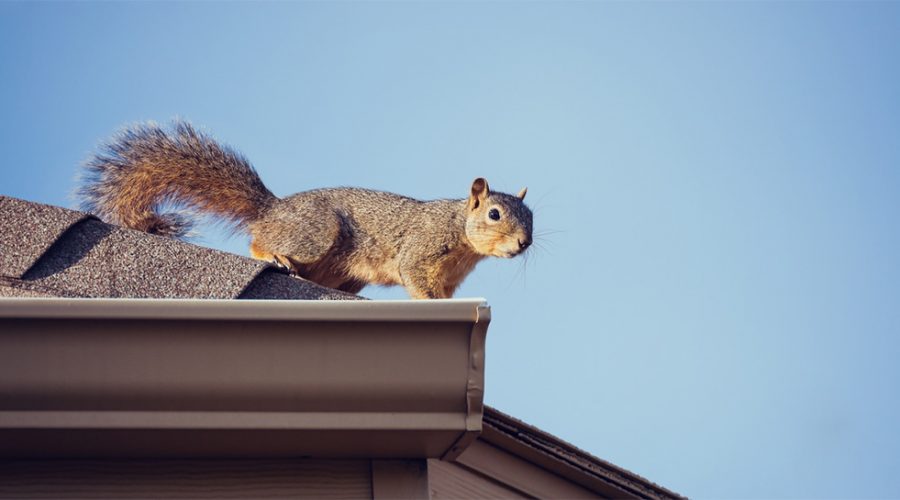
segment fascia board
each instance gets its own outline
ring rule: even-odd
[[[107,299],[16,299],[0,299],[0,443],[0,457],[97,456],[282,456],[431,458],[459,454],[481,431],[484,383],[484,342],[491,311],[483,300],[330,302]]]

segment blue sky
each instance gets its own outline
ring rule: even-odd
[[[486,296],[494,310],[488,345],[487,402],[613,462],[691,497],[900,497],[900,306],[900,200],[900,3],[894,2],[645,2],[37,3],[0,3],[0,194],[71,207],[77,167],[98,143],[127,122],[185,117],[246,154],[276,195],[327,186],[364,186],[423,198],[464,197],[473,178],[484,175],[495,189],[515,192],[527,184],[537,231],[546,233],[528,260],[492,260],[481,263],[456,296]],[[246,242],[211,228],[199,243],[246,255]],[[405,298],[401,289],[368,288],[363,293],[374,298]]]

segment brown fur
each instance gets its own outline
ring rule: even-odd
[[[532,213],[522,201],[524,190],[517,196],[491,192],[485,179],[475,179],[466,199],[422,201],[390,193],[354,188],[321,189],[303,192],[280,199],[270,193],[244,158],[183,123],[176,123],[174,134],[168,134],[152,124],[127,130],[86,166],[92,179],[81,189],[86,207],[111,222],[154,233],[172,236],[182,236],[189,223],[181,214],[158,214],[158,207],[166,202],[179,202],[195,210],[214,213],[248,231],[252,238],[250,253],[253,258],[276,262],[298,275],[325,286],[356,293],[367,284],[403,285],[412,298],[449,298],[484,256],[514,257],[524,251],[531,242]]]

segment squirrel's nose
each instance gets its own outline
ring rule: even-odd
[[[531,244],[531,240],[527,239],[524,241],[520,239],[519,238],[518,243],[520,250],[524,250],[530,246]]]

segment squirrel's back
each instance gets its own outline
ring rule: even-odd
[[[122,131],[85,165],[85,179],[79,192],[83,209],[96,214],[106,221],[155,234],[170,236],[184,236],[190,229],[190,219],[180,212],[158,213],[161,207],[168,204],[179,204],[189,208],[213,213],[239,226],[245,226],[260,217],[277,199],[264,185],[251,165],[243,156],[194,129],[188,122],[176,121],[170,133],[154,123],[134,125]]]
[[[343,224],[351,226],[347,229],[372,238],[381,246],[393,246],[397,249],[411,230],[433,234],[435,239],[451,234],[447,231],[453,226],[457,229],[463,229],[465,221],[463,216],[466,200],[462,199],[421,200],[389,192],[355,187],[339,187],[314,189],[287,196],[273,204],[268,216],[272,218],[291,218],[291,212],[296,205],[317,204],[328,211],[340,214]]]

